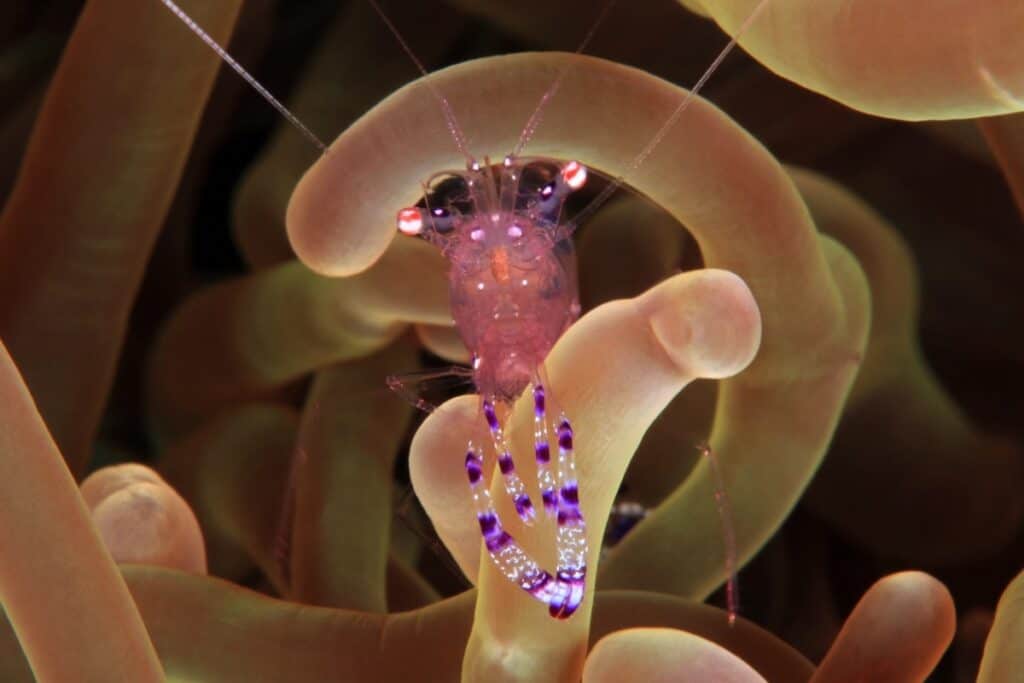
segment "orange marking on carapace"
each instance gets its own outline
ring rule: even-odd
[[[493,250],[491,257],[491,271],[496,281],[503,284],[507,282],[510,276],[507,251],[502,247],[498,247]]]

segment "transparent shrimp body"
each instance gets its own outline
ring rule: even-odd
[[[537,513],[514,464],[509,441],[499,415],[532,384],[534,405],[534,452],[544,512],[557,522],[558,566],[553,575],[539,567],[504,529],[494,508],[481,471],[485,449],[468,444],[465,465],[484,542],[499,571],[547,606],[553,617],[568,618],[582,602],[586,571],[587,544],[575,472],[572,426],[564,414],[551,423],[548,418],[549,394],[543,383],[541,367],[552,346],[579,314],[575,258],[569,228],[559,220],[566,197],[585,183],[587,170],[577,162],[561,163],[541,158],[519,159],[507,157],[496,173],[489,165],[472,164],[465,172],[440,173],[431,179],[422,205],[401,210],[397,219],[400,231],[421,236],[439,247],[449,262],[450,300],[454,322],[473,359],[473,378],[481,397],[481,411],[490,434],[490,446],[518,516],[527,524],[533,524]]]

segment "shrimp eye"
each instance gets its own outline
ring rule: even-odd
[[[457,213],[445,207],[433,207],[429,209],[430,213],[430,222],[431,226],[436,233],[445,234],[449,232],[455,227],[455,223],[457,219]]]
[[[573,190],[577,190],[584,186],[587,179],[587,171],[586,167],[576,161],[569,161],[561,170],[562,177],[568,186]]]
[[[540,187],[539,192],[542,198],[546,199],[550,197],[554,194],[556,187],[555,181],[551,181]]]
[[[414,207],[412,208],[406,208],[399,211],[397,217],[397,224],[398,228],[403,234],[415,236],[421,233],[423,228],[423,219],[420,209]]]

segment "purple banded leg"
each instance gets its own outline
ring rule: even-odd
[[[534,442],[538,481],[541,492],[541,496],[544,509],[548,517],[555,517],[558,509],[558,498],[555,475],[550,462],[550,450],[545,410],[545,391],[543,385],[537,382],[534,389]]]
[[[489,427],[497,457],[497,464],[502,475],[506,492],[513,501],[517,514],[525,524],[532,525],[536,517],[536,513],[523,481],[516,472],[515,467],[511,454],[511,449],[506,436],[497,418],[493,402],[486,399],[483,404],[483,410]]]
[[[503,528],[483,478],[482,463],[471,442],[465,460],[465,465],[479,526],[488,552],[499,571],[510,581],[518,585],[536,599],[549,606],[549,612],[553,610],[553,605],[563,606],[569,597],[570,584],[563,579],[552,577],[550,573],[542,569],[538,565]]]
[[[572,615],[582,602],[585,587],[587,546],[585,522],[579,505],[579,494],[576,476],[572,428],[567,418],[563,414],[557,429],[559,452],[558,466],[559,494],[557,517],[557,543],[558,565],[555,580],[562,586],[562,602],[549,604],[549,611],[554,618],[566,618]]]

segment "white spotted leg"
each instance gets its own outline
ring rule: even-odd
[[[512,500],[517,513],[525,524],[532,525],[536,518],[536,513],[532,502],[528,494],[524,483],[517,473],[511,453],[511,448],[506,435],[497,417],[493,401],[485,399],[483,403],[483,410],[491,435],[497,457],[497,463],[504,481],[505,490]]]
[[[545,510],[557,520],[556,545],[558,561],[554,576],[539,566],[503,527],[483,477],[483,452],[469,443],[465,464],[477,518],[486,548],[494,563],[504,576],[547,606],[552,617],[566,619],[576,612],[583,600],[585,589],[587,544],[584,520],[580,508],[573,447],[573,430],[568,419],[561,414],[556,430],[558,450],[557,464],[552,468],[544,386],[538,382],[534,387],[535,451]],[[523,483],[514,470],[509,444],[490,400],[484,400],[483,409],[493,440],[505,486],[520,517],[530,514],[532,520],[534,513]]]
[[[557,516],[557,545],[558,565],[555,578],[570,589],[560,609],[570,614],[577,609],[583,597],[586,573],[587,540],[585,523],[579,504],[579,493],[573,446],[573,431],[569,420],[562,413],[557,430],[559,454],[557,471],[559,490]],[[561,617],[554,605],[549,605],[552,616]]]
[[[561,413],[556,429],[549,429],[547,415],[547,395],[544,384],[538,378],[534,385],[534,443],[538,480],[546,513],[557,520],[556,545],[558,560],[555,580],[566,589],[565,598],[561,604],[549,604],[551,616],[563,618],[575,612],[582,600],[585,586],[587,553],[586,527],[579,503],[579,490],[575,464],[572,427],[565,415]],[[548,436],[551,431],[557,435],[558,458],[554,468],[551,462],[551,449]]]
[[[551,453],[548,436],[548,427],[545,416],[546,408],[545,390],[541,382],[536,382],[533,392],[534,402],[534,447],[538,481],[541,493],[542,502],[546,515],[550,518],[556,517],[558,509],[558,494],[555,473],[551,465]]]
[[[547,397],[544,385],[538,378],[534,386],[534,443],[538,474],[538,479],[545,511],[556,518],[557,524],[556,538],[558,562],[555,578],[569,589],[564,605],[550,607],[552,616],[558,616],[559,609],[574,612],[582,600],[585,585],[587,545],[585,522],[579,505],[579,491],[575,463],[572,426],[563,412],[555,429],[549,430],[547,420]],[[551,450],[548,439],[549,431],[555,431],[558,445],[558,459],[553,473],[551,463]]]
[[[470,442],[465,459],[465,466],[472,494],[476,515],[485,545],[492,560],[501,573],[510,581],[519,586],[533,597],[548,606],[550,614],[559,618],[568,618],[578,606],[578,600],[573,607],[573,586],[560,578],[555,578],[548,572],[540,568],[536,561],[526,553],[503,527],[495,509],[486,483],[483,479],[482,458]]]

